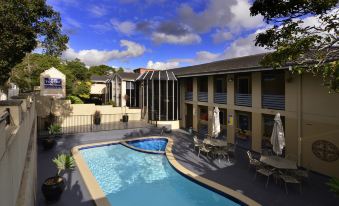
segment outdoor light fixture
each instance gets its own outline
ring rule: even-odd
[[[233,77],[229,77],[228,79],[228,83],[229,81],[230,83],[233,82],[234,78],[233,80]]]

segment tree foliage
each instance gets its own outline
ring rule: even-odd
[[[0,0],[0,79],[0,85],[3,85],[8,78],[11,70],[14,66],[22,61],[26,54],[34,50],[39,45],[46,54],[55,55],[59,55],[62,51],[66,49],[66,44],[68,41],[68,37],[61,32],[61,21],[59,13],[55,12],[52,7],[47,5],[45,0]]]
[[[89,73],[92,75],[97,75],[102,76],[100,75],[105,75],[110,72],[114,73],[115,71],[116,70],[112,67],[105,65],[100,65],[98,66],[93,66],[89,68]]]
[[[296,0],[292,1],[278,0],[256,0],[250,9],[251,15],[262,15],[264,19],[271,27],[264,32],[257,35],[255,44],[275,51],[266,55],[261,63],[265,66],[276,68],[288,65],[292,65],[293,71],[298,73],[309,72],[323,79],[324,85],[328,86],[330,91],[339,92],[339,37],[339,17],[338,0]],[[305,21],[312,19],[312,23]]]
[[[119,67],[119,70],[118,68],[117,73],[123,73],[124,71],[125,70],[121,67]]]

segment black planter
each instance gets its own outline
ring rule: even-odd
[[[94,118],[94,124],[96,125],[100,125],[101,122],[101,118]]]
[[[122,118],[123,122],[128,122],[129,116],[127,115],[123,115],[123,120]]]
[[[46,150],[48,150],[52,148],[53,148],[56,143],[55,139],[52,137],[46,137],[48,138],[44,138],[42,141],[43,148]]]
[[[65,187],[64,178],[59,176],[55,176],[53,177],[47,178],[44,182],[41,188],[41,189],[46,201],[51,202],[55,202],[59,200],[63,192]],[[55,181],[58,180],[60,181]]]

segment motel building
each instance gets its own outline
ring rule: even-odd
[[[140,75],[136,80],[139,90],[139,100],[142,113],[141,117],[150,122],[159,125],[170,125],[172,129],[181,128],[187,129],[191,128],[199,135],[203,137],[212,134],[212,120],[214,107],[218,107],[220,111],[220,119],[222,134],[229,142],[242,149],[263,153],[270,150],[270,137],[273,127],[275,114],[280,112],[285,132],[286,144],[284,153],[287,158],[297,161],[299,166],[303,166],[319,173],[331,176],[338,176],[339,172],[338,160],[339,156],[338,148],[339,142],[339,94],[329,94],[327,87],[323,86],[321,80],[309,74],[298,75],[292,74],[288,67],[281,69],[262,68],[259,63],[264,54],[255,55],[213,62],[205,64],[162,71],[147,71]]]

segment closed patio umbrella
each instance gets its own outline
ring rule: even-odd
[[[212,129],[212,133],[214,137],[218,137],[218,136],[220,132],[220,124],[219,111],[218,107],[215,107],[213,114],[213,120]]]
[[[283,127],[282,122],[280,117],[280,113],[278,113],[275,115],[274,122],[275,120],[271,137],[271,145],[272,143],[274,153],[278,154],[276,155],[281,155],[282,153],[282,151],[285,146],[285,140]]]

